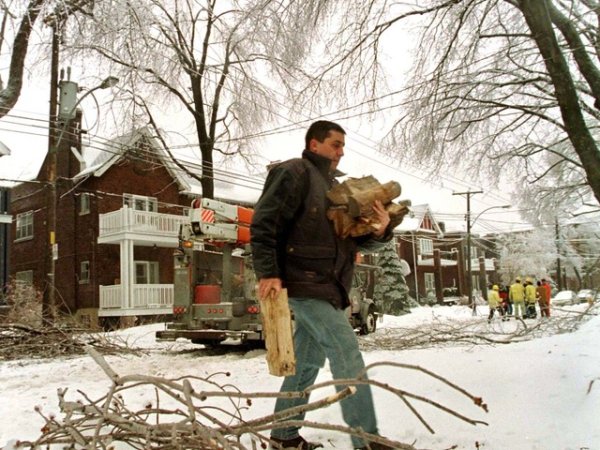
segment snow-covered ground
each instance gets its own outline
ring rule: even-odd
[[[381,434],[392,439],[428,449],[541,450],[600,450],[600,317],[594,314],[575,332],[543,336],[526,342],[491,345],[457,345],[411,350],[365,350],[364,355],[367,363],[387,361],[418,365],[442,376],[483,399],[489,408],[488,414],[473,405],[471,401],[420,372],[379,365],[369,373],[370,378],[431,398],[469,417],[490,424],[473,426],[423,404],[415,403],[423,417],[435,429],[435,435],[430,433],[396,396],[375,388],[374,393]],[[59,418],[57,388],[69,388],[67,399],[76,399],[80,389],[94,400],[106,394],[111,381],[89,356],[53,360],[25,360],[0,363],[0,445],[10,448],[16,439],[35,439],[45,421],[33,409],[38,405],[45,414],[56,414]],[[244,392],[277,391],[281,380],[268,374],[264,351],[259,350],[212,354],[186,343],[156,343],[153,334],[162,324],[137,327],[117,332],[131,344],[146,350],[143,355],[108,356],[107,361],[119,375],[139,374],[173,378],[189,375],[205,376],[227,370],[232,376],[216,375],[214,381],[232,384]],[[509,331],[523,326],[518,321],[486,323],[487,307],[479,307],[475,318],[465,306],[415,308],[412,314],[400,317],[385,316],[376,334],[361,339],[370,342],[399,328],[426,327],[436,324],[473,324],[478,332]],[[327,448],[349,450],[351,446],[347,436],[306,428],[303,434],[308,439],[324,442]],[[343,424],[338,405],[308,413],[307,420]],[[253,401],[246,417],[263,417],[272,411],[273,399]],[[139,402],[154,401],[154,391],[137,392]],[[315,393],[311,400],[332,393],[332,388]],[[326,367],[316,382],[331,379]],[[585,305],[577,305],[566,309],[583,312]],[[537,319],[526,322],[531,326],[537,323]],[[558,313],[549,320],[559,320]]]

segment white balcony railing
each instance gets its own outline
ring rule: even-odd
[[[144,307],[149,308],[163,308],[172,307],[173,303],[173,285],[171,284],[152,285],[148,284],[144,285],[137,284],[133,286],[133,304],[134,308]]]
[[[156,235],[166,237],[177,237],[179,230],[181,224],[189,222],[189,218],[186,216],[136,210],[131,208],[124,207],[106,214],[101,214],[99,218],[99,238],[104,238],[125,233],[132,233],[144,235]]]
[[[172,308],[174,291],[172,284],[134,284],[132,287],[132,292],[133,298],[127,303],[123,295],[123,285],[100,286],[100,311],[112,310],[111,312],[122,311],[124,316],[126,312],[130,313],[134,311],[138,314],[143,314],[164,313],[164,310]]]
[[[122,293],[122,289],[121,285],[104,286],[100,285],[99,287],[100,297],[100,309],[105,309],[120,308],[122,303],[121,299]]]

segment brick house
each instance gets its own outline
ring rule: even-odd
[[[445,295],[460,296],[467,296],[466,267],[466,241],[464,232],[446,232],[444,223],[437,221],[428,204],[411,206],[411,217],[406,217],[403,221],[394,231],[396,237],[398,252],[401,259],[405,260],[410,268],[411,272],[406,278],[410,294],[414,298],[418,300],[424,297],[434,297],[440,303]],[[475,290],[481,291],[482,296],[486,296],[485,285],[495,277],[496,267],[492,259],[483,257],[481,258],[473,257],[471,267],[472,284]],[[472,255],[478,255],[477,251],[478,243],[477,237],[472,236]]]
[[[155,316],[171,313],[173,298],[173,250],[178,244],[179,224],[185,221],[191,200],[200,196],[201,187],[193,178],[183,174],[159,147],[147,129],[140,129],[107,143],[101,152],[79,154],[80,143],[65,143],[58,152],[57,169],[57,193],[55,246],[54,251],[55,303],[63,311],[73,314],[85,322],[116,321],[124,317]],[[11,274],[15,279],[34,284],[41,291],[45,290],[50,246],[47,224],[48,184],[43,181],[49,164],[47,157],[39,171],[38,182],[24,183],[13,188],[11,206],[15,222],[12,228]],[[237,198],[230,185],[215,182],[215,193],[222,198]]]
[[[495,246],[495,242],[490,240],[488,236],[482,236],[471,233],[471,283],[473,290],[473,295],[487,300],[488,286],[492,284],[499,284],[501,280],[500,277],[499,255]],[[447,231],[445,235],[446,240],[460,243],[456,249],[459,261],[465,261],[463,275],[464,283],[462,292],[467,295],[466,271],[467,273],[466,262],[467,255],[466,246],[466,233],[462,231],[457,231],[453,232]]]

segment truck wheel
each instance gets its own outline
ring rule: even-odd
[[[224,339],[191,339],[192,343],[196,344],[200,344],[206,346],[207,348],[220,346],[220,345]]]
[[[251,349],[265,349],[265,341],[261,340],[247,340],[242,342],[244,345]]]
[[[365,317],[361,326],[360,335],[366,335],[372,333],[376,331],[376,323],[377,319],[375,307],[371,305],[368,310],[367,316]]]

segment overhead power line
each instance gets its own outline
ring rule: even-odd
[[[250,139],[280,132],[285,132],[302,128],[308,123],[317,119],[326,117],[347,118],[357,117],[382,111],[391,108],[398,108],[398,104],[385,106],[380,108],[372,109],[366,112],[360,112],[344,116],[341,114],[348,113],[362,107],[367,104],[377,102],[387,98],[391,98],[406,92],[420,83],[413,86],[406,86],[405,88],[380,95],[340,109],[316,116],[310,117],[306,116],[304,120],[289,123],[282,126],[247,135],[229,139],[224,141],[229,143],[245,139]],[[444,189],[449,189],[447,187],[417,175],[413,172],[409,172],[396,167],[392,167],[387,163],[360,152],[358,150],[350,149],[368,160],[384,165],[386,168],[390,168],[405,176],[411,176],[424,182],[434,184]],[[474,186],[465,180],[461,180],[456,177],[443,175],[443,178],[464,186]],[[372,147],[374,141],[359,134],[351,132],[360,138],[369,142],[369,149],[374,150],[379,153],[377,149]],[[289,119],[259,103],[257,106],[266,109],[272,114],[285,120]],[[262,84],[277,96],[282,97],[282,94]],[[275,98],[275,103],[283,107],[287,106]],[[231,88],[225,86],[226,89],[232,92]],[[184,148],[179,146],[174,146],[171,148]],[[101,152],[107,150],[98,148]],[[425,84],[425,80],[419,84]]]

